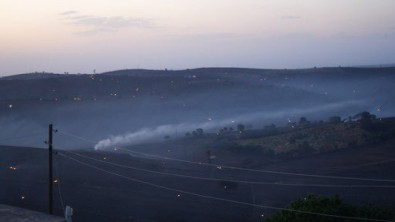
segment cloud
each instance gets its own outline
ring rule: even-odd
[[[103,28],[99,29],[95,29],[81,32],[76,32],[75,34],[83,36],[90,36],[95,35],[101,33],[109,33],[118,31],[115,29],[110,29]]]
[[[140,28],[152,29],[157,27],[152,20],[152,19],[136,17],[112,16],[104,16],[86,15],[82,15],[76,11],[68,11],[60,13],[60,20],[66,21],[69,24],[76,26],[86,27],[91,29],[86,31],[77,33],[78,34],[89,35],[93,35],[98,33],[107,32],[115,32],[122,28],[129,28],[133,27]]]
[[[287,16],[281,16],[281,19],[288,19],[286,20],[295,19],[301,19],[301,16],[295,16],[289,15]]]
[[[67,11],[60,13],[59,14],[59,15],[64,16],[68,15],[77,14],[78,12],[79,11],[69,10],[71,11]]]
[[[174,38],[180,40],[187,40],[199,42],[202,41],[219,41],[234,40],[239,38],[243,36],[233,33],[202,33],[200,34],[187,34],[173,35],[169,35],[170,38]]]
[[[153,26],[152,22],[150,20],[142,18],[127,18],[120,16],[109,17],[91,16],[77,16],[79,17],[75,17],[71,18],[73,24],[81,26],[88,26],[98,28],[113,28],[134,27],[138,27],[149,28]]]

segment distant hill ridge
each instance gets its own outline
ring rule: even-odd
[[[226,75],[226,76],[238,74],[247,74],[256,75],[267,74],[271,75],[292,74],[310,74],[315,73],[319,74],[356,72],[360,73],[373,72],[386,72],[395,73],[395,65],[391,66],[387,66],[379,67],[375,66],[359,67],[330,67],[299,69],[267,69],[247,68],[217,67],[199,68],[179,70],[171,70],[133,69],[118,70],[101,73],[97,75],[130,76],[172,76],[205,75]],[[1,77],[0,80],[27,80],[40,79],[57,78],[80,75],[93,75],[91,74],[61,74],[55,73],[36,72],[32,73],[27,73]]]
[[[19,74],[15,75],[7,76],[0,78],[0,80],[25,80],[40,79],[55,78],[64,76],[62,74],[48,73],[44,73],[40,72],[42,73],[31,73]]]

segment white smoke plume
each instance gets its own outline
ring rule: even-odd
[[[152,128],[144,128],[135,132],[123,134],[124,135],[110,136],[109,138],[99,141],[94,147],[96,151],[121,145],[133,145],[149,141],[161,139],[167,135],[174,135],[178,132],[183,135],[186,132],[201,128],[207,131],[211,130],[232,124],[244,123],[248,122],[269,120],[272,121],[280,119],[288,119],[291,117],[301,117],[299,116],[320,112],[329,112],[338,110],[344,108],[356,106],[358,107],[367,104],[363,101],[352,101],[348,101],[307,108],[305,109],[290,109],[278,111],[249,113],[241,115],[236,118],[219,120],[215,120],[203,123],[187,123],[163,125]]]
[[[213,124],[208,123],[199,125],[197,124],[185,124],[167,125],[163,125],[153,128],[144,128],[136,132],[129,133],[122,135],[115,136],[111,136],[108,138],[100,141],[94,146],[95,150],[98,150],[119,145],[124,145],[128,144],[129,145],[138,144],[144,142],[148,140],[153,140],[157,139],[162,138],[167,135],[173,135],[178,132],[184,132],[196,129],[197,128],[203,128],[207,129],[212,128]]]

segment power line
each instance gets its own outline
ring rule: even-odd
[[[360,168],[373,165],[384,164],[388,163],[393,162],[395,161],[395,158],[391,158],[393,159],[379,160],[381,161],[370,162],[363,164],[362,164],[351,166],[339,167],[335,167],[331,169],[336,170],[353,169]]]
[[[229,169],[245,171],[261,173],[277,174],[281,175],[294,176],[308,177],[317,178],[333,179],[352,180],[364,181],[383,182],[395,182],[395,179],[382,179],[364,178],[356,177],[334,176],[324,175],[310,174],[298,173],[282,171],[256,169],[237,167],[224,165],[219,165],[210,163],[200,162],[191,161],[182,159],[166,157],[164,156],[150,154],[131,150],[127,149],[120,149],[128,152],[142,155],[144,156],[136,156],[139,158],[147,158],[145,156],[150,156],[156,158],[173,161],[181,162],[191,164],[208,166],[213,167],[220,167]],[[63,134],[91,143],[96,143],[95,141],[71,134],[72,133],[63,133]]]
[[[223,165],[212,164],[203,162],[198,162],[180,159],[175,158],[171,158],[158,155],[149,154],[135,151],[133,151],[126,149],[121,149],[128,152],[142,155],[149,156],[161,159],[182,162],[192,164],[208,166],[215,167],[219,167],[236,170],[240,170],[254,172],[265,173],[276,174],[292,176],[297,176],[310,177],[319,178],[334,179],[355,180],[364,181],[385,182],[395,182],[395,180],[389,179],[380,179],[364,178],[354,177],[332,176],[323,175],[309,174],[297,173],[281,171],[266,170],[258,169],[254,169],[238,167]],[[145,158],[143,157],[135,156],[139,158]]]
[[[157,174],[162,175],[178,177],[191,179],[222,182],[223,181],[231,182],[248,184],[265,185],[291,186],[304,187],[312,187],[335,188],[395,188],[395,185],[345,185],[323,184],[312,184],[290,183],[267,182],[255,181],[251,181],[239,180],[224,178],[214,178],[194,176],[178,174],[156,171],[140,168],[134,167],[127,165],[119,164],[112,162],[97,159],[73,152],[69,151],[63,150],[65,152],[70,153],[83,158],[92,160],[106,164],[121,167],[140,171],[144,172]]]
[[[58,133],[71,137],[84,141],[90,143],[96,144],[96,141],[91,140],[75,135],[67,132],[61,131],[59,129]]]
[[[391,221],[385,220],[375,219],[355,217],[335,215],[322,213],[318,213],[299,210],[290,209],[281,207],[276,207],[264,205],[261,205],[245,202],[222,198],[208,195],[204,195],[192,192],[168,187],[156,184],[133,178],[109,171],[87,163],[78,160],[61,153],[59,155],[74,161],[80,164],[103,172],[129,180],[135,182],[162,189],[175,192],[186,194],[203,198],[232,203],[242,205],[262,208],[287,211],[297,213],[307,214],[321,216],[336,218],[345,219],[359,220],[364,221],[389,222]]]

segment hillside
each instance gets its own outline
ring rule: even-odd
[[[150,139],[160,139],[166,134],[173,135],[202,127],[206,130],[216,130],[231,123],[260,124],[270,124],[285,125],[289,119],[294,120],[302,116],[307,116],[313,120],[325,119],[332,115],[338,115],[344,117],[366,110],[378,116],[391,116],[395,114],[395,108],[392,101],[395,96],[395,91],[392,85],[395,80],[394,68],[337,68],[282,70],[231,68],[206,68],[183,70],[124,70],[92,75],[27,74],[0,78],[0,124],[4,127],[0,128],[0,138],[10,137],[16,132],[23,135],[38,129],[45,131],[45,125],[53,123],[58,127],[98,141],[112,135],[118,135],[137,132],[146,128],[155,132],[163,126],[168,126],[169,131],[142,137],[138,142],[144,142]],[[37,137],[25,142],[41,143],[42,139]],[[17,141],[7,141],[11,144],[17,144]],[[85,144],[69,144],[81,147]]]
[[[326,122],[316,123],[309,126],[292,125],[287,128],[278,129],[277,135],[269,136],[264,136],[257,138],[249,138],[248,131],[243,132],[245,136],[241,135],[240,139],[235,140],[231,148],[234,152],[239,149],[250,150],[254,152],[258,151],[264,154],[274,154],[275,156],[288,158],[297,157],[342,149],[360,147],[381,142],[391,138],[395,138],[395,118],[381,118],[373,121],[367,128],[361,121],[355,121],[335,123]]]

